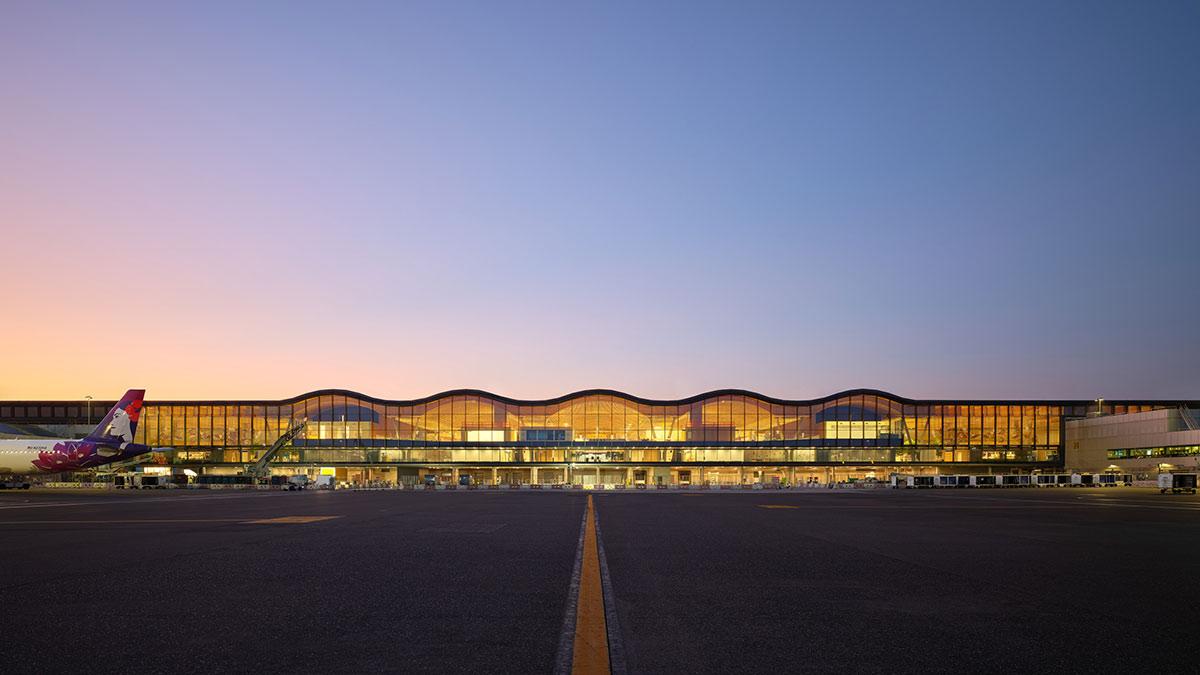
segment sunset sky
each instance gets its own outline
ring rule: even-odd
[[[148,398],[279,398],[329,386],[400,399],[466,386],[531,399],[601,386],[664,399],[730,386],[799,399],[865,386],[912,397],[1005,398],[1200,398],[1200,2],[904,2],[903,3],[711,2],[2,3],[0,26],[0,399],[116,397],[130,387],[148,388]]]

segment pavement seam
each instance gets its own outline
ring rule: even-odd
[[[572,575],[568,587],[567,603],[560,635],[554,671],[555,675],[570,675],[572,665],[579,591],[583,560],[584,542],[587,523],[588,512],[585,506],[583,512]]]
[[[597,511],[593,514],[600,569],[607,631],[610,666],[610,672],[614,675],[625,675],[627,671],[624,648],[618,621],[615,595],[613,590]]]

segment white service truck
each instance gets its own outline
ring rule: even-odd
[[[1164,494],[1169,491],[1173,494],[1188,493],[1195,494],[1197,487],[1197,473],[1160,473],[1158,476],[1158,486],[1160,490],[1160,494]]]

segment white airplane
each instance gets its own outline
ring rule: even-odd
[[[133,443],[146,390],[129,390],[84,439],[0,439],[0,475],[13,474],[53,473],[86,470],[129,459],[148,452],[169,449],[152,447]]]

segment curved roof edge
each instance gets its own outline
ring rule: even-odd
[[[900,402],[906,402],[910,400],[883,391],[871,389],[853,389],[806,401],[775,398],[745,389],[722,389],[705,392],[679,399],[654,399],[637,396],[614,389],[595,388],[577,391],[546,399],[518,399],[478,389],[454,389],[411,400],[397,400],[383,399],[344,389],[321,389],[278,401],[280,403],[292,403],[315,396],[332,395],[345,395],[376,403],[391,405],[417,405],[450,397],[470,395],[483,397],[513,405],[552,405],[583,397],[599,395],[612,396],[645,405],[664,406],[683,405],[719,396],[732,395],[749,396],[768,403],[790,405],[822,403],[845,396],[856,395],[876,395]]]
[[[384,399],[345,389],[330,388],[311,391],[284,399],[243,400],[239,399],[213,400],[166,400],[149,402],[160,404],[223,402],[252,405],[290,404],[317,396],[342,395],[377,404],[406,406],[422,404],[454,396],[478,396],[512,405],[530,406],[559,404],[574,399],[596,395],[613,396],[643,405],[664,406],[684,405],[720,396],[735,395],[751,397],[766,403],[782,405],[812,405],[824,403],[847,396],[868,395],[881,397],[897,403],[917,405],[960,404],[989,405],[1087,405],[1096,403],[1091,399],[912,399],[881,390],[865,388],[850,389],[813,399],[783,399],[748,390],[734,388],[713,390],[678,399],[655,399],[640,397],[617,390],[600,388],[581,390],[546,399],[519,399],[496,394],[480,389],[454,389],[411,400]],[[1104,399],[1110,405],[1145,404],[1170,405],[1193,405],[1197,402],[1181,399],[1146,400],[1124,399]]]

